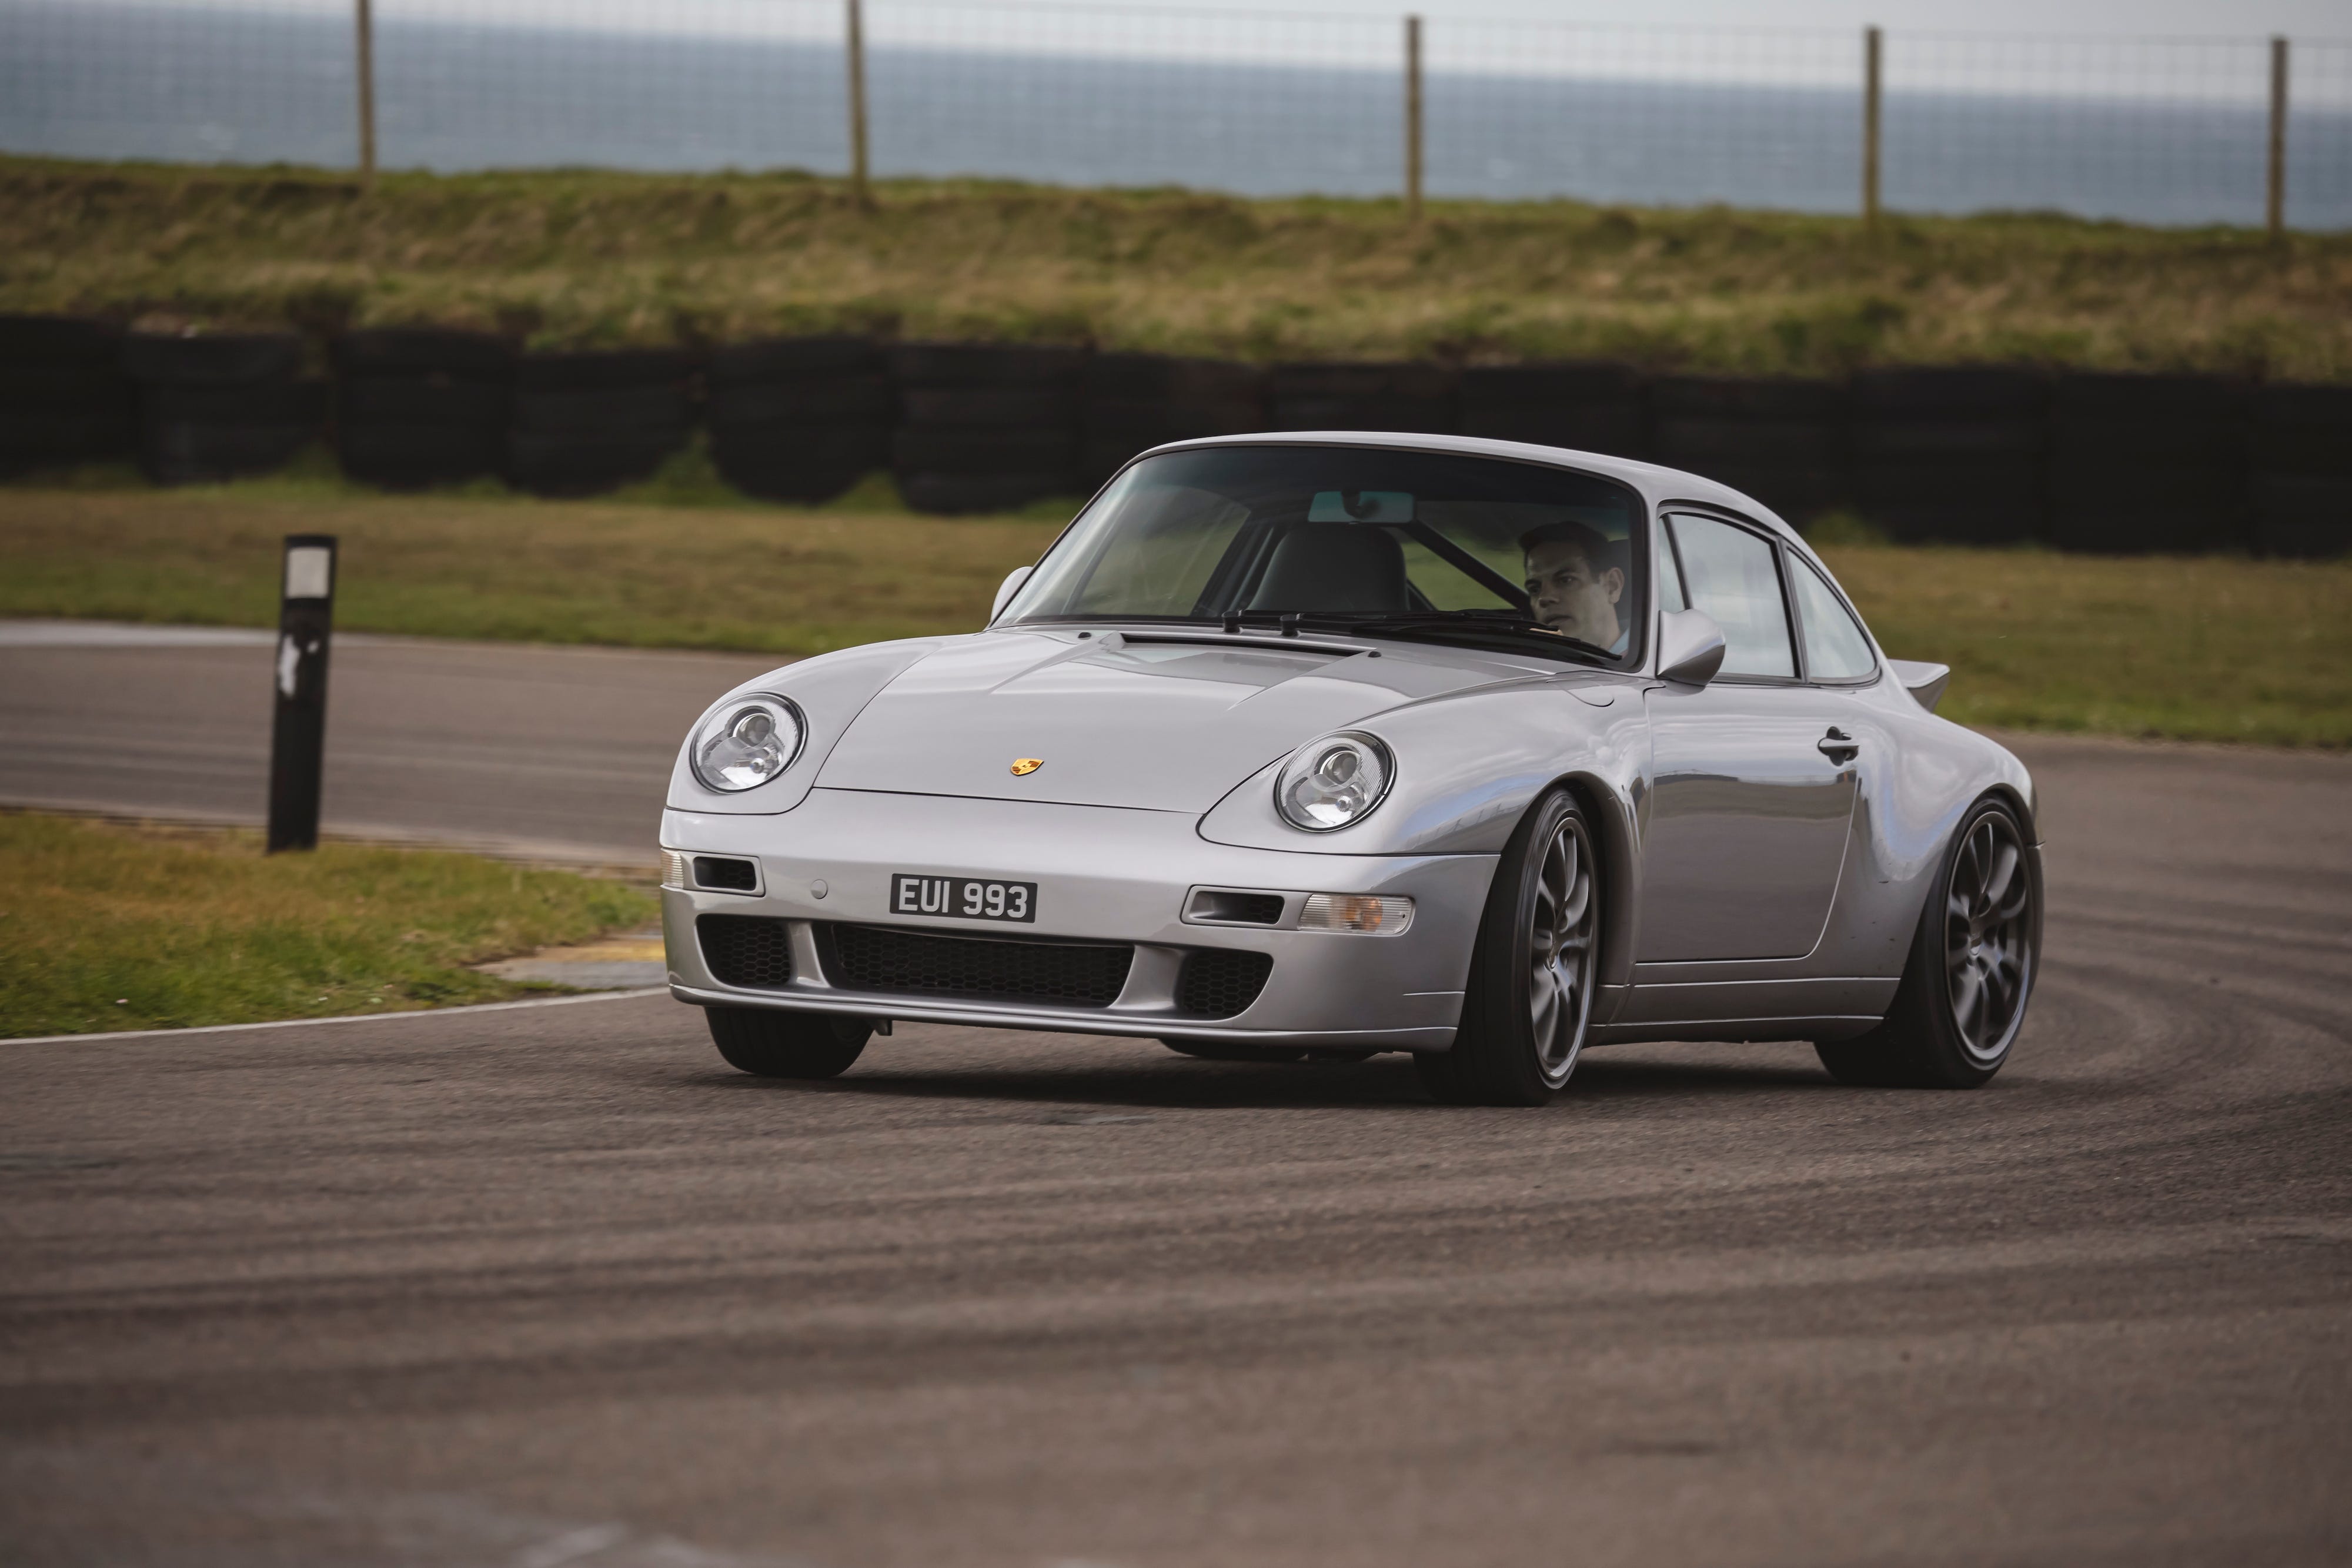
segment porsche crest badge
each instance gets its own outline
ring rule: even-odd
[[[1044,759],[1039,758],[1020,758],[1012,762],[1010,771],[1013,776],[1026,776],[1039,769],[1044,764]]]

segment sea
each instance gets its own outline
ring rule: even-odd
[[[1079,186],[1180,187],[1255,195],[1393,195],[1405,177],[1402,73],[1364,67],[976,49],[885,41],[867,49],[871,170],[877,175],[987,176]],[[834,42],[393,17],[375,30],[378,160],[385,169],[604,168],[644,171],[845,171],[849,161],[845,52]],[[1852,213],[1861,203],[1862,111],[1858,87],[1515,74],[1433,68],[1425,78],[1425,191],[1449,196]],[[278,12],[0,0],[0,152],[80,158],[352,166],[357,155],[352,26],[346,18]],[[2258,225],[2263,217],[2268,119],[2262,100],[1890,90],[1884,107],[1883,203],[1894,212],[2045,211],[2163,225]],[[2303,230],[2352,228],[2352,113],[2324,105],[2294,111],[2288,141],[2287,219]]]

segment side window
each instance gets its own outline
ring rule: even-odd
[[[1808,676],[1819,680],[1857,679],[1874,673],[1874,661],[1867,637],[1826,582],[1810,564],[1791,555],[1792,579],[1801,622]]]
[[[1661,610],[1667,612],[1680,612],[1689,608],[1680,571],[1676,564],[1671,540],[1661,538],[1658,554],[1659,594]]]
[[[1747,530],[1709,518],[1679,515],[1670,519],[1692,607],[1704,611],[1720,625],[1727,645],[1721,674],[1790,678],[1796,674],[1793,647],[1771,543]]]

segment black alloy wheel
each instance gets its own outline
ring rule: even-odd
[[[1854,1040],[1816,1044],[1822,1064],[1843,1083],[1885,1087],[1975,1088],[1989,1081],[2007,1061],[2021,1026],[2037,971],[2042,932],[2042,883],[2039,858],[2017,813],[2004,800],[1990,796],[1971,809],[1956,832],[1924,909],[1895,999],[1883,1023]]]
[[[1567,790],[1555,790],[1530,809],[1500,857],[1475,945],[1460,1026],[1450,1052],[1416,1054],[1415,1066],[1431,1097],[1446,1103],[1532,1106],[1545,1104],[1572,1074],[1589,1030],[1597,975],[1601,887],[1592,833],[1583,814]]]

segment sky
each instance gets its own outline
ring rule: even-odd
[[[2142,36],[2266,36],[2352,38],[2352,0],[1648,0],[1637,5],[1549,0],[1398,0],[1396,11],[1415,10],[1433,19],[1447,16],[1540,19],[1631,26],[1852,28],[1875,24],[1891,30]],[[1392,8],[1370,0],[1274,0],[1259,9],[1365,13]],[[1230,0],[1087,0],[1106,9],[1195,4],[1224,8]]]

